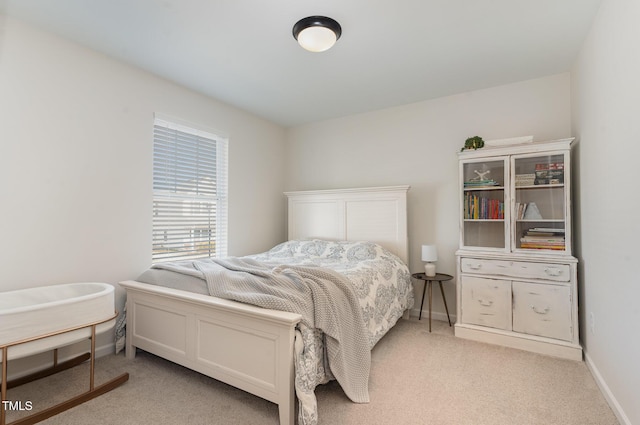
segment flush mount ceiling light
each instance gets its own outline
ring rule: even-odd
[[[321,16],[311,16],[302,19],[293,26],[293,36],[304,49],[313,52],[321,52],[327,50],[332,47],[341,35],[341,27],[339,23],[332,18]]]

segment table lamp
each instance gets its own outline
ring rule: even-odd
[[[422,245],[422,259],[425,263],[425,272],[426,276],[430,277],[434,277],[436,274],[436,267],[435,263],[437,260],[437,251],[436,246],[432,245]]]

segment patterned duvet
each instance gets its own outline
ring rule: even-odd
[[[329,268],[346,276],[352,283],[361,305],[365,324],[369,331],[371,349],[385,333],[391,328],[407,309],[413,306],[413,290],[408,268],[399,258],[381,246],[371,242],[355,242],[311,240],[307,241],[287,241],[264,253],[247,257],[266,262],[280,264],[313,265]]]

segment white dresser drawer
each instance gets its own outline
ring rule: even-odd
[[[461,258],[461,271],[464,273],[472,273],[504,276],[518,278],[542,279],[555,281],[566,282],[570,281],[570,266],[567,264],[557,264],[514,261],[481,259],[473,258]]]
[[[514,281],[512,285],[513,297],[513,330],[522,333],[570,341],[572,340],[571,311],[571,296],[570,287],[561,285],[538,284]]]
[[[462,276],[461,278],[462,298],[462,322],[472,324],[507,330],[511,330],[511,314],[512,310],[511,301],[511,281]]]

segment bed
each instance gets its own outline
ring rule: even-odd
[[[138,281],[120,282],[127,292],[126,356],[133,359],[137,347],[278,404],[281,425],[295,423],[295,403],[296,389],[300,405],[300,423],[316,424],[314,387],[336,377],[350,399],[359,402],[369,401],[366,385],[344,386],[356,368],[349,366],[352,340],[363,339],[358,346],[367,345],[368,351],[413,304],[413,292],[406,263],[408,256],[406,201],[408,186],[288,192],[288,241],[264,253],[238,259],[214,260],[193,266],[200,270],[189,271],[189,263],[160,266],[143,274]],[[356,327],[335,325],[351,319],[348,315],[332,319],[327,313],[326,335],[309,325],[306,310],[301,313],[251,305],[244,298],[229,299],[228,293],[212,296],[220,282],[229,281],[229,289],[253,280],[276,263],[287,265],[284,272],[306,277],[320,269],[322,280],[314,274],[324,288],[325,281],[339,287],[344,280],[352,282],[374,272],[361,271],[362,265],[375,258],[386,260],[383,273],[375,273],[374,281],[384,274],[386,280],[402,282],[394,291],[401,295],[390,297],[388,284],[375,283],[374,290],[362,283],[356,284],[357,299],[344,304],[360,304],[361,311],[352,310],[354,323],[360,323],[366,331],[359,332]],[[337,359],[332,344],[334,330],[338,335],[345,366],[322,367],[327,358]],[[372,292],[385,302],[375,311],[375,303],[365,292]],[[320,358],[306,356],[312,352],[329,354]],[[182,283],[175,283],[176,275],[182,275]],[[238,280],[243,273],[252,279]],[[399,259],[397,267],[389,264]]]

